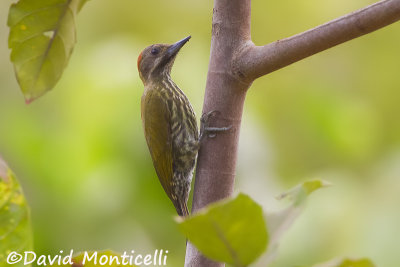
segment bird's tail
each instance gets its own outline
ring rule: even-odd
[[[179,199],[176,203],[175,208],[176,206],[176,210],[179,216],[184,217],[188,217],[186,216],[190,215],[187,205],[188,204],[184,201],[179,201]]]

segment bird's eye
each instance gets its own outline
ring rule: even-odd
[[[159,53],[159,49],[157,48],[152,48],[151,53],[153,55],[157,55]]]

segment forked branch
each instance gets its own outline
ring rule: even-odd
[[[241,65],[243,74],[253,80],[305,58],[332,47],[350,40],[372,32],[400,20],[400,0],[384,0],[339,18],[297,35],[268,44],[264,46],[249,46],[240,57],[239,65]]]
[[[192,214],[209,204],[232,195],[234,186],[237,152],[240,126],[245,98],[247,90],[255,79],[334,46],[384,27],[400,19],[400,0],[384,0],[360,10],[300,34],[263,46],[255,46],[251,40],[250,29],[250,10],[251,0],[214,0],[213,25],[210,60],[203,109],[203,114],[214,110],[219,111],[220,115],[216,117],[210,126],[224,127],[229,125],[233,128],[228,132],[219,134],[211,140],[207,139],[203,140],[198,156],[194,189]],[[187,245],[185,267],[223,267],[223,263],[215,262],[203,256],[189,241]]]

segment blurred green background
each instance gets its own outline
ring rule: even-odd
[[[31,207],[36,252],[40,254],[57,253],[61,250],[89,250],[110,248],[119,251],[151,252],[156,248],[169,250],[168,266],[184,266],[185,240],[174,223],[175,210],[163,192],[154,172],[142,131],[140,117],[140,99],[143,87],[136,70],[136,57],[149,44],[160,42],[172,43],[190,34],[192,39],[177,58],[172,76],[189,97],[197,113],[201,114],[209,54],[212,8],[212,1],[149,0],[145,1],[121,0],[91,0],[77,17],[78,41],[68,67],[55,89],[30,105],[26,105],[15,79],[7,45],[8,29],[6,25],[8,9],[12,1],[0,1],[0,153],[19,177]],[[286,235],[281,245],[279,256],[274,266],[282,267],[311,264],[339,256],[369,256],[378,266],[395,267],[400,266],[400,211],[400,115],[400,24],[397,23],[374,33],[329,50],[257,80],[248,93],[241,132],[236,189],[247,193],[269,210],[281,208],[273,196],[306,179],[320,178],[331,182],[335,185],[312,196],[304,213]],[[252,0],[252,34],[254,42],[260,45],[298,33],[374,2],[370,0],[304,1],[272,1]],[[255,266],[264,266],[261,259]]]

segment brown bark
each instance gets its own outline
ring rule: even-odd
[[[230,196],[233,193],[240,125],[246,93],[252,82],[257,78],[324,50],[339,44],[386,26],[400,19],[400,0],[385,0],[300,34],[260,47],[253,44],[251,40],[250,29],[250,20],[251,0],[214,0],[214,6],[212,28],[211,53],[206,88],[203,113],[215,110],[221,112],[211,120],[211,126],[218,127],[233,126],[228,132],[220,133],[214,138],[204,138],[199,152],[194,189],[192,213],[196,213],[200,209],[211,203]],[[223,267],[224,263],[217,263],[206,258],[189,242],[187,246],[185,266],[192,267]]]
[[[305,58],[327,49],[350,40],[372,32],[397,21],[400,19],[400,0],[384,0],[339,18],[297,35],[268,44],[264,46],[250,46],[240,57],[238,64],[242,68],[242,72],[251,80],[255,79]]]
[[[221,113],[212,118],[210,126],[222,127],[231,125],[232,127],[228,132],[220,133],[214,138],[204,138],[199,152],[194,189],[192,209],[192,213],[196,213],[200,209],[210,203],[230,196],[233,192],[239,133],[245,95],[250,83],[244,82],[234,74],[232,64],[239,50],[250,41],[250,1],[238,0],[216,0],[214,6],[212,28],[211,53],[207,80],[203,113],[216,110]],[[186,257],[186,266],[223,266],[223,264],[211,261],[198,252],[192,244],[188,241]]]

